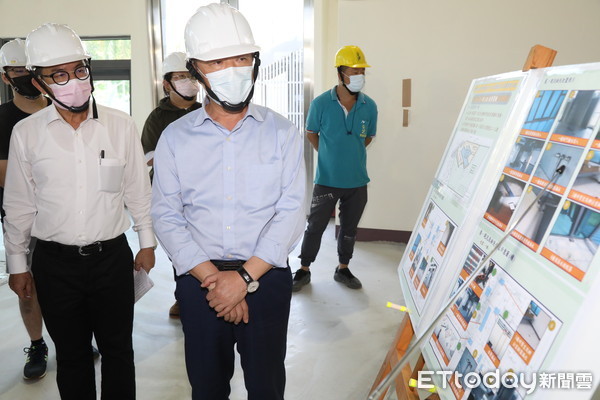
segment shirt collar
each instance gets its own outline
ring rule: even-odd
[[[261,122],[265,120],[265,111],[263,108],[259,107],[252,103],[249,103],[248,108],[245,115],[242,119],[244,121],[249,117]],[[210,100],[208,96],[205,96],[202,105],[194,122],[194,126],[201,126],[205,121],[209,120],[214,123],[215,122],[206,111],[206,107],[211,100]]]
[[[330,90],[330,96],[332,101],[338,101],[338,97],[337,95],[336,88],[339,86],[337,85]],[[362,91],[358,93],[357,99],[357,103],[365,103],[365,96]]]
[[[56,102],[53,102],[47,107],[48,111],[46,115],[46,119],[47,125],[51,123],[58,120],[67,123],[57,110]],[[87,120],[92,119],[92,111],[93,107],[92,102],[95,100],[90,96],[90,102],[87,111],[86,119],[82,123],[83,125]],[[99,119],[98,120],[100,123]]]

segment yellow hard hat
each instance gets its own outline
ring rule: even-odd
[[[371,67],[367,63],[366,59],[362,50],[357,46],[350,45],[340,48],[337,52],[335,58],[335,67],[345,66],[355,68],[360,68]]]

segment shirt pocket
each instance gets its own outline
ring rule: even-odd
[[[125,161],[121,159],[100,158],[99,173],[99,191],[116,193],[121,191],[123,184]]]
[[[246,197],[245,202],[253,208],[265,208],[273,206],[280,196],[281,190],[281,163],[268,164],[252,165],[247,168],[245,177],[246,191],[245,190]]]

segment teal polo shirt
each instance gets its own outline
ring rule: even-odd
[[[376,132],[378,111],[375,102],[361,91],[355,104],[346,117],[343,107],[338,100],[335,87],[320,95],[311,102],[306,123],[306,132],[319,134],[318,160],[314,184],[339,188],[354,188],[366,185],[370,180],[367,173],[366,160],[365,138],[375,136]]]

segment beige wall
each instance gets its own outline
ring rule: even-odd
[[[322,0],[327,3],[328,21],[338,29],[335,33],[323,28],[324,36],[314,38],[331,52],[315,69],[316,79],[315,96],[332,86],[336,78],[330,60],[340,45],[353,44],[362,47],[372,68],[368,70],[365,92],[377,102],[379,109],[378,136],[368,149],[368,167],[371,180],[369,187],[369,201],[360,225],[365,228],[400,230],[412,230],[448,140],[472,79],[521,69],[532,45],[539,44],[556,49],[558,53],[553,65],[562,65],[600,61],[600,48],[596,43],[598,17],[600,13],[600,2],[596,0],[503,0]],[[413,94],[409,128],[401,127],[401,80],[412,78]]]
[[[51,22],[67,24],[81,36],[131,35],[132,46],[132,114],[140,131],[147,116],[152,110],[152,89],[151,84],[149,46],[147,23],[146,0],[129,0],[125,1],[109,0],[91,1],[61,0],[57,1],[39,0],[31,0],[20,2],[13,0],[0,0],[0,37],[24,37],[32,30],[44,23]]]

